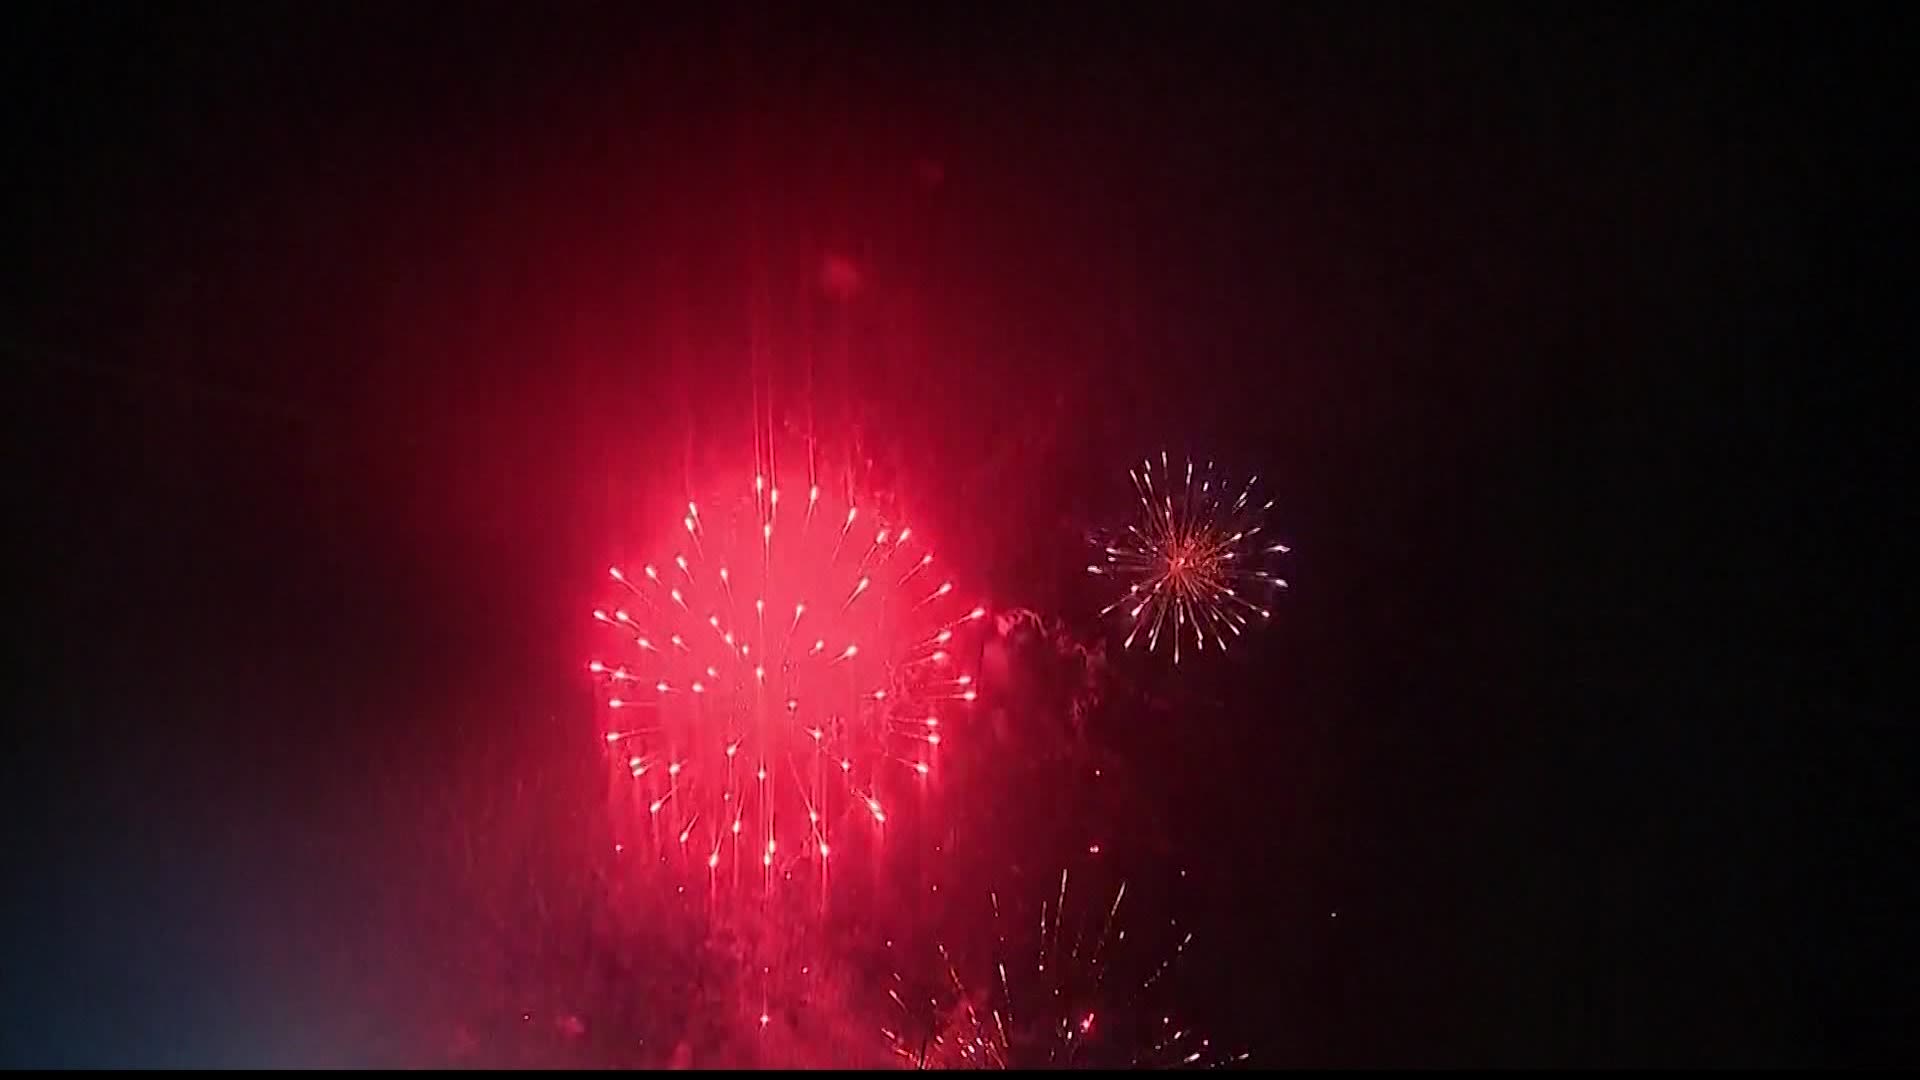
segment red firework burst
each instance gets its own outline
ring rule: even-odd
[[[631,813],[622,846],[663,863],[715,899],[731,894],[767,897],[800,874],[817,882],[821,905],[829,894],[829,865],[882,839],[895,800],[918,799],[935,779],[947,717],[976,697],[955,636],[986,611],[962,600],[919,533],[856,499],[850,480],[824,486],[811,469],[799,490],[783,489],[768,467],[717,500],[693,500],[656,560],[607,572],[617,597],[593,616],[622,639],[622,653],[587,665],[604,687],[606,749],[629,794]]]

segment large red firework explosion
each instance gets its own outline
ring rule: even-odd
[[[650,863],[675,893],[704,897],[708,912],[725,921],[756,923],[759,935],[791,938],[795,920],[817,926],[846,888],[871,885],[900,810],[926,810],[938,780],[942,743],[954,715],[977,697],[960,634],[984,618],[985,608],[963,600],[924,537],[843,474],[823,474],[809,460],[804,474],[783,479],[765,459],[728,491],[691,500],[652,560],[608,569],[611,600],[592,614],[613,636],[608,652],[587,665],[602,687],[605,747],[615,778],[615,834],[624,856]],[[850,857],[863,873],[841,872]]]

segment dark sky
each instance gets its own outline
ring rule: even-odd
[[[1889,729],[1834,630],[1888,554],[1815,543],[1817,530],[1878,497],[1846,456],[1805,449],[1835,405],[1865,452],[1887,449],[1892,420],[1845,361],[1889,348],[1860,322],[1892,289],[1851,284],[1888,238],[1896,180],[1854,149],[1883,82],[1901,29],[1690,8],[1651,14],[1327,5],[1129,18],[1077,5],[1030,13],[739,10],[701,23],[578,4],[480,18],[464,5],[69,11],[58,5],[9,14],[4,174],[12,283],[0,299],[17,553],[16,700],[0,1060],[9,1063],[369,1063],[395,1051],[360,1041],[425,979],[400,948],[435,907],[437,882],[412,857],[436,790],[512,783],[590,706],[577,675],[596,575],[639,523],[634,500],[674,486],[681,447],[740,439],[753,355],[788,397],[870,429],[996,602],[1085,617],[1079,534],[1127,463],[1163,445],[1232,457],[1267,476],[1297,555],[1277,624],[1243,664],[1217,670],[1161,782],[1215,892],[1199,1007],[1277,1064],[1775,1064],[1912,1062],[1896,966],[1910,894],[1891,845],[1916,823],[1875,740]],[[837,300],[820,287],[830,257],[858,268],[860,290]]]

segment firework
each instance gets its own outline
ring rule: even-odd
[[[829,896],[829,866],[882,840],[897,802],[921,800],[937,771],[945,721],[976,696],[955,637],[986,613],[962,599],[920,534],[859,501],[849,479],[820,477],[810,464],[790,488],[765,464],[728,496],[691,501],[656,559],[607,571],[614,599],[592,615],[619,640],[616,654],[587,665],[603,687],[605,745],[631,808],[623,849],[666,865],[683,891],[691,886],[714,898],[735,895],[768,897],[799,877],[816,883],[819,905]]]
[[[1098,539],[1101,560],[1087,567],[1090,573],[1122,583],[1126,590],[1100,613],[1104,617],[1119,612],[1129,625],[1124,647],[1131,648],[1140,638],[1152,652],[1165,640],[1177,665],[1184,643],[1190,641],[1192,650],[1225,649],[1255,621],[1271,618],[1271,595],[1287,583],[1267,569],[1270,560],[1290,550],[1267,534],[1263,518],[1274,502],[1255,495],[1256,476],[1238,484],[1216,472],[1211,461],[1198,470],[1191,460],[1177,470],[1162,451],[1157,474],[1151,458],[1129,472],[1138,498],[1138,518],[1117,533]]]
[[[1130,942],[1122,911],[1127,892],[1124,881],[1110,894],[1094,893],[1100,901],[1079,908],[1068,870],[1062,869],[1056,892],[1038,905],[1038,935],[1010,945],[999,893],[989,894],[995,946],[982,989],[971,988],[945,944],[934,944],[936,976],[930,985],[914,986],[896,970],[889,993],[896,1020],[880,1032],[896,1058],[912,1068],[965,1069],[1164,1067],[1220,1067],[1245,1061],[1247,1053],[1225,1054],[1169,1012],[1155,1008],[1157,993],[1194,936],[1171,921],[1174,938],[1159,951],[1159,961],[1142,965],[1139,958],[1155,954]]]

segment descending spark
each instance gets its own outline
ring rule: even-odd
[[[996,946],[984,989],[974,990],[960,974],[961,966],[943,943],[934,945],[937,975],[931,987],[911,983],[897,970],[888,993],[899,1019],[881,1032],[893,1054],[913,1068],[1008,1068],[1221,1067],[1246,1061],[1248,1054],[1224,1054],[1149,996],[1192,939],[1190,932],[1155,965],[1143,966],[1122,947],[1129,941],[1120,916],[1127,889],[1124,881],[1100,903],[1077,907],[1070,874],[1063,870],[1058,893],[1041,901],[1038,936],[1019,945],[1009,944],[998,893],[989,893]]]

